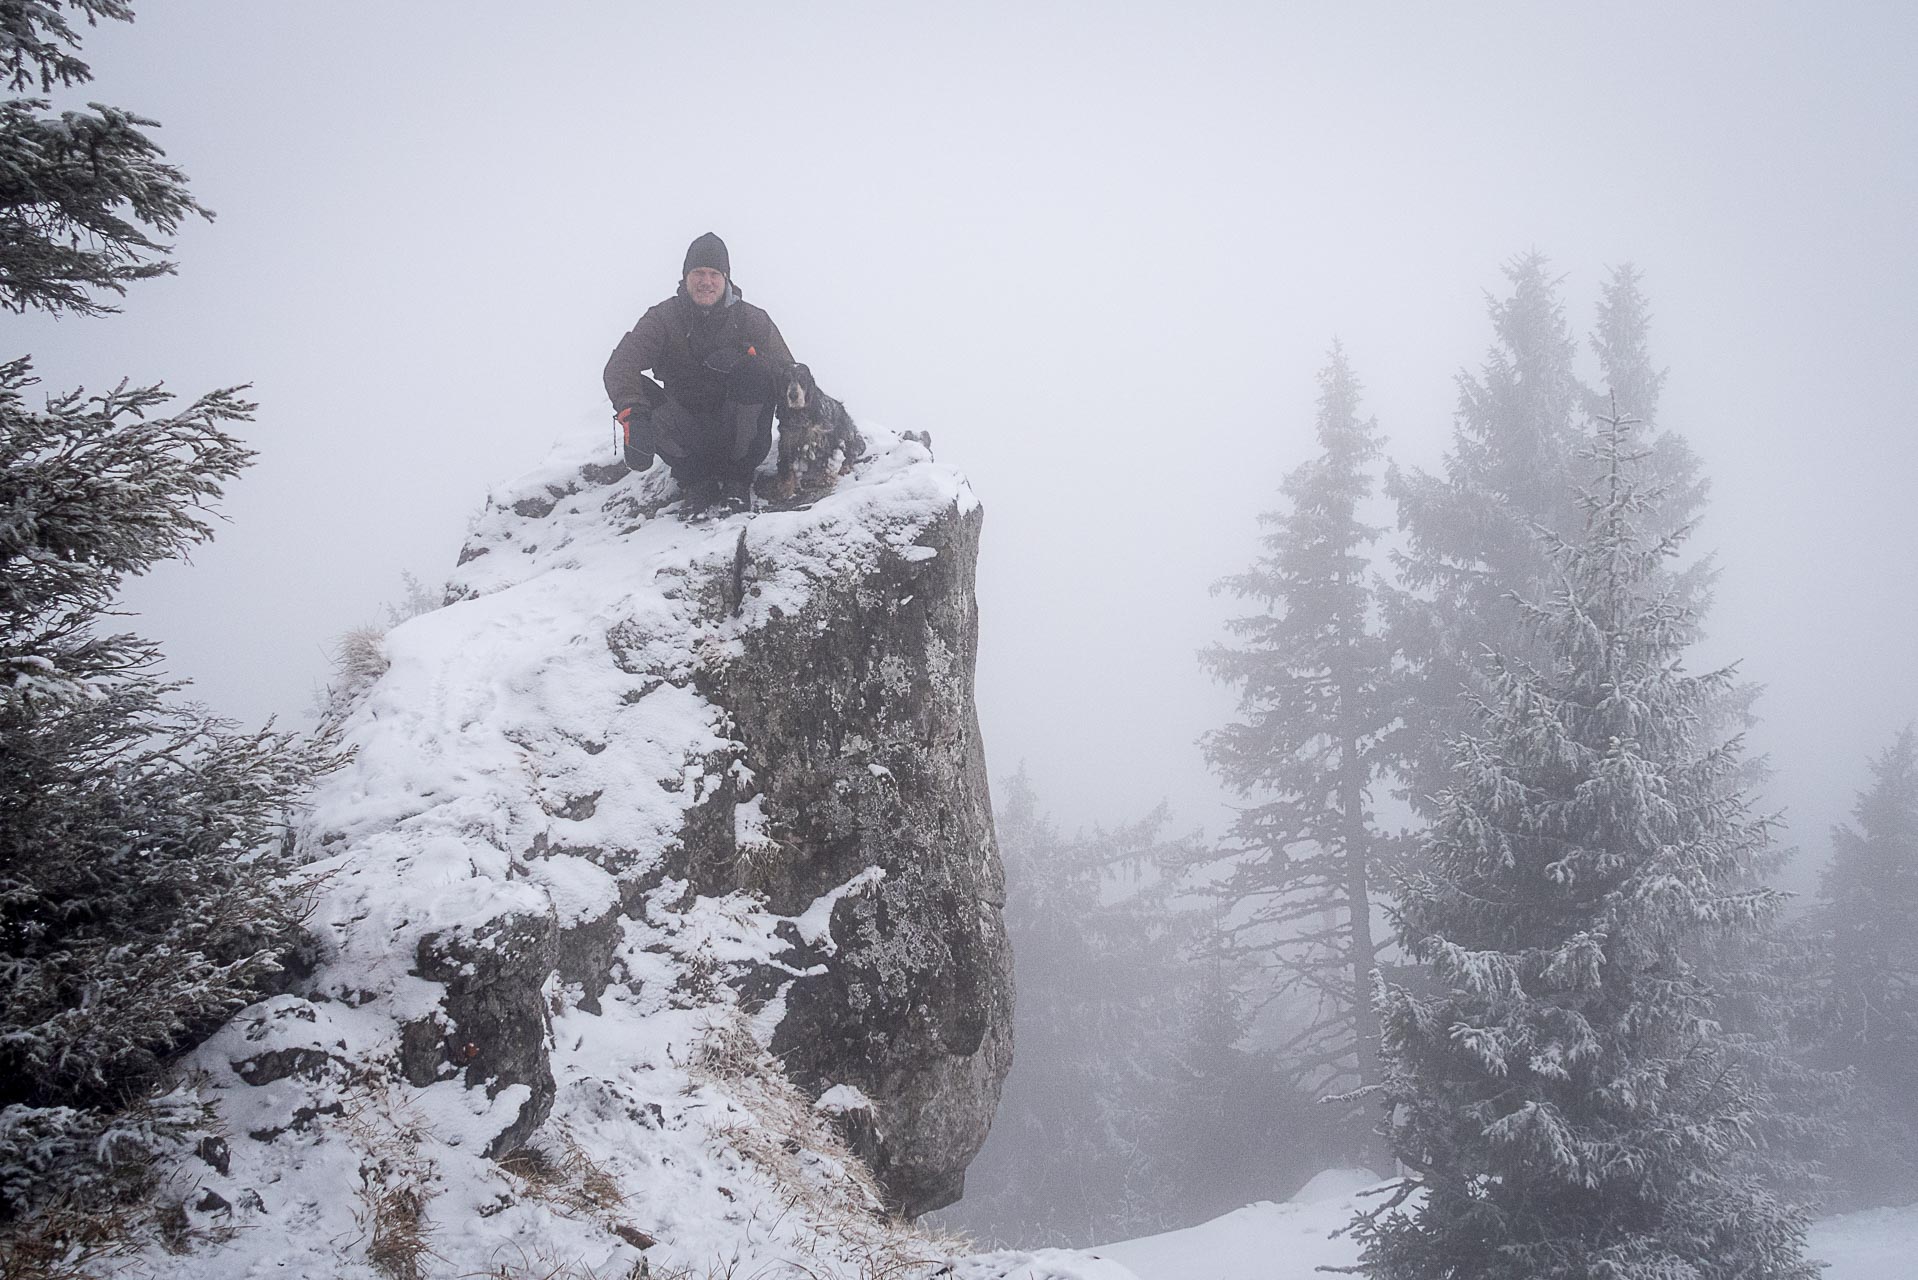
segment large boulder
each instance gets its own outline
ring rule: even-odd
[[[716,1257],[804,1258],[816,1275],[869,1263],[889,1215],[913,1216],[956,1199],[990,1122],[1011,1053],[1011,961],[1000,917],[1003,894],[972,687],[977,628],[972,579],[983,515],[963,479],[917,443],[872,428],[870,457],[811,508],[685,524],[666,475],[630,476],[582,439],[488,501],[459,560],[445,606],[400,624],[382,642],[384,673],[335,709],[352,762],[321,789],[303,834],[316,884],[311,946],[286,990],[243,1012],[201,1049],[179,1101],[204,1108],[208,1138],[183,1168],[188,1221],[220,1238],[175,1266],[161,1249],[143,1263],[153,1274],[248,1275],[241,1227],[272,1229],[295,1268],[397,1272],[381,1252],[411,1239],[460,1273],[491,1274],[512,1250],[624,1274],[641,1260],[704,1268]]]
[[[763,893],[776,913],[795,914],[870,868],[881,873],[869,891],[837,897],[830,910],[831,951],[819,958],[819,972],[792,983],[770,1048],[815,1096],[850,1087],[872,1102],[865,1152],[896,1207],[914,1215],[958,1200],[966,1165],[985,1139],[1011,1054],[1010,954],[1001,919],[1004,896],[972,686],[977,640],[973,579],[982,512],[954,505],[922,529],[914,542],[847,569],[792,613],[782,612],[742,636],[740,651],[701,682],[709,697],[727,709],[756,788],[770,846],[738,861],[742,887]]]

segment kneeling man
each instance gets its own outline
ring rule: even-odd
[[[665,460],[681,488],[689,514],[721,500],[737,511],[750,506],[752,475],[770,449],[775,398],[795,361],[767,312],[746,302],[732,281],[727,246],[710,231],[689,246],[677,294],[650,308],[618,344],[605,368],[604,382],[623,433],[625,462],[636,471],[651,466],[655,453]]]

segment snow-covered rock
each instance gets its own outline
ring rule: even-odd
[[[667,1272],[837,1275],[939,1254],[891,1220],[956,1199],[1010,1061],[1010,958],[1000,921],[1003,892],[972,695],[976,626],[971,580],[982,514],[963,479],[917,444],[869,427],[870,457],[811,509],[682,523],[664,470],[635,477],[604,461],[599,435],[564,443],[540,471],[490,496],[441,607],[385,636],[386,673],[357,695],[341,724],[353,761],[323,785],[304,833],[315,884],[312,964],[283,993],[243,1011],[198,1051],[184,1093],[207,1107],[207,1138],[164,1184],[196,1231],[184,1256],[150,1248],[133,1275],[623,1275]]]

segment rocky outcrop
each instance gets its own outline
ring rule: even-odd
[[[1011,1052],[1011,961],[1000,919],[1003,894],[972,688],[977,629],[972,579],[982,516],[963,480],[916,444],[873,431],[871,456],[813,508],[687,525],[675,516],[670,480],[604,467],[584,442],[491,499],[460,559],[446,607],[410,620],[385,638],[386,672],[341,712],[354,761],[319,794],[304,837],[315,858],[314,944],[288,989],[244,1012],[199,1052],[191,1100],[215,1118],[183,1204],[215,1226],[287,1229],[309,1267],[374,1248],[367,1215],[403,1202],[419,1231],[440,1222],[439,1256],[490,1274],[500,1249],[605,1247],[610,1267],[636,1267],[642,1246],[693,1267],[717,1254],[842,1238],[854,1219],[917,1214],[953,1201],[988,1127]],[[553,1168],[599,1170],[618,1195],[590,1215],[545,1201]],[[245,1274],[246,1258],[232,1251],[197,1257],[192,1275]]]
[[[466,1086],[484,1088],[490,1097],[514,1086],[524,1086],[527,1095],[510,1123],[487,1141],[486,1154],[493,1157],[519,1149],[549,1114],[556,1087],[547,1052],[548,1032],[544,990],[558,969],[558,928],[552,912],[525,912],[497,916],[480,929],[422,936],[416,950],[416,974],[445,988],[440,1001],[447,1029],[442,1041],[446,1060],[461,1067]],[[411,1067],[409,1048],[403,1039],[401,1053],[402,1075],[421,1085],[438,1081]]]
[[[920,532],[919,539],[824,585],[796,613],[779,613],[743,636],[740,654],[709,672],[701,685],[729,714],[764,812],[770,849],[739,860],[741,887],[764,894],[774,911],[792,915],[872,867],[884,875],[870,892],[839,897],[830,910],[831,953],[818,958],[820,972],[792,983],[770,1048],[815,1096],[848,1085],[874,1102],[867,1155],[895,1205],[913,1215],[959,1199],[965,1165],[984,1141],[1011,1054],[1009,952],[1000,917],[1005,892],[993,835],[983,752],[971,693],[978,632],[972,581],[982,512],[954,507]]]

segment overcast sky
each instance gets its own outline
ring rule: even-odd
[[[1206,587],[1246,563],[1282,473],[1312,453],[1313,376],[1334,336],[1343,340],[1397,459],[1433,467],[1449,438],[1457,372],[1483,360],[1501,262],[1534,247],[1553,258],[1581,337],[1606,267],[1636,262],[1654,306],[1656,357],[1671,368],[1662,419],[1690,437],[1714,483],[1701,543],[1725,566],[1705,660],[1737,659],[1768,688],[1756,741],[1779,770],[1771,795],[1816,863],[1874,756],[1917,711],[1913,405],[1918,405],[1918,7],[1907,3],[1463,4],[690,5],[148,1],[135,24],[89,33],[90,97],[161,120],[159,138],[219,219],[180,237],[178,278],[139,286],[110,320],[4,320],[52,387],[161,379],[182,393],[251,381],[260,463],[231,493],[218,543],[137,585],[131,601],[206,703],[246,721],[300,718],[327,674],[330,640],[399,596],[402,569],[438,581],[489,487],[532,467],[561,430],[607,418],[598,373],[622,330],[673,287],[687,241],[710,229],[729,241],[736,280],[856,416],[933,434],[938,457],[966,471],[988,510],[980,573],[982,725],[995,778],[1023,762],[1065,826],[1128,820],[1164,797],[1185,827],[1221,828],[1221,801],[1193,744],[1231,710],[1193,661],[1233,607]]]

